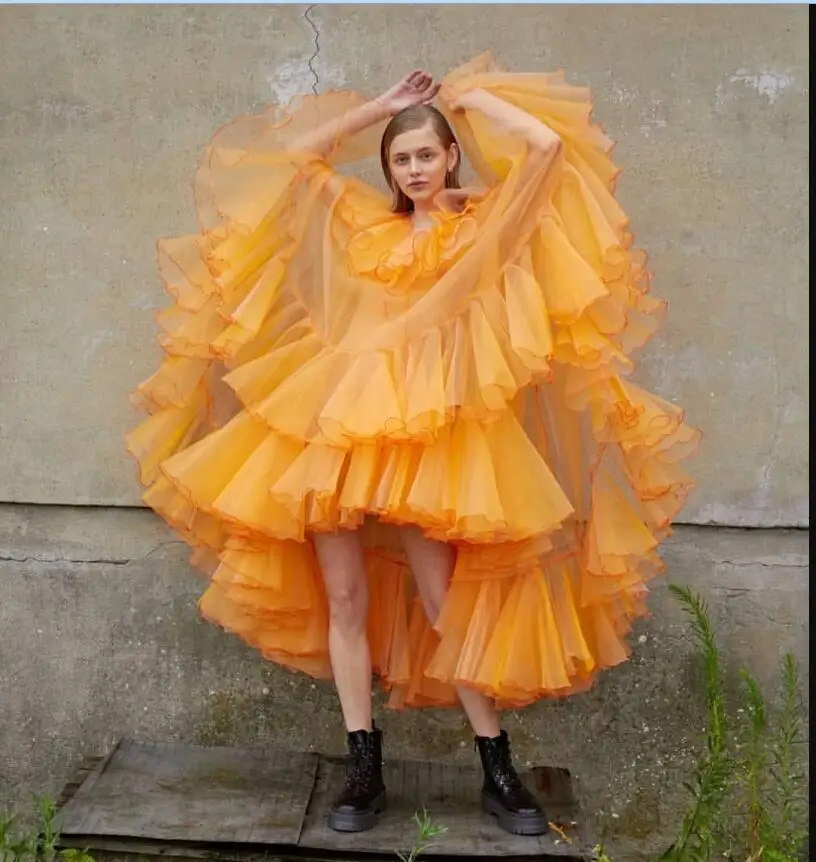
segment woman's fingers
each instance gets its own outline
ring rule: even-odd
[[[423,83],[423,89],[422,91],[424,100],[432,100],[436,95],[441,85],[435,83],[431,76],[427,76],[427,78]]]
[[[415,69],[408,73],[404,79],[404,83],[409,89],[414,91],[415,95],[423,103],[429,103],[434,99],[439,91],[441,85],[435,84],[433,78],[429,73],[422,69]]]
[[[434,84],[425,94],[424,92],[423,104],[428,104],[434,100],[440,90],[441,84]]]
[[[413,71],[409,79],[411,84],[417,89],[421,91],[427,89],[433,82],[432,76],[423,69]]]
[[[422,69],[415,69],[408,74],[405,79],[406,84],[407,84],[414,88],[420,88],[423,80],[427,75]]]

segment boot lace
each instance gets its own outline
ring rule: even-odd
[[[358,751],[351,755],[347,758],[346,765],[345,786],[350,789],[361,786],[367,787],[370,782],[371,776],[370,758],[365,751]]]
[[[523,786],[520,778],[512,762],[508,756],[499,755],[498,759],[496,781],[508,790],[513,791],[520,790]]]
[[[516,791],[523,788],[523,784],[513,764],[509,750],[498,746],[491,746],[487,752],[488,765],[494,781],[499,786],[508,791]]]

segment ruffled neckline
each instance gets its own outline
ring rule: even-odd
[[[403,214],[390,214],[387,218],[352,235],[347,244],[348,265],[352,274],[369,276],[383,283],[384,287],[401,291],[425,276],[440,275],[453,264],[475,238],[478,226],[476,215],[477,204],[470,199],[460,210],[440,209],[431,213],[432,225],[416,231],[409,215]]]

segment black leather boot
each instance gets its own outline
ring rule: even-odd
[[[512,763],[508,734],[502,729],[500,736],[493,738],[476,736],[475,740],[484,772],[484,782],[481,796],[482,810],[498,818],[499,827],[510,833],[521,835],[541,835],[548,831],[547,817],[533,796],[523,785]]]
[[[379,814],[386,809],[386,792],[382,772],[382,733],[375,728],[370,732],[363,730],[348,733],[347,740],[349,754],[344,788],[330,808],[328,822],[329,828],[341,832],[362,832],[375,827]]]

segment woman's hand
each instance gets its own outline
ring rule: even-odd
[[[419,69],[411,72],[375,100],[386,109],[391,116],[410,106],[431,103],[438,93],[440,85],[434,83],[431,75],[423,70]]]
[[[476,203],[480,201],[484,198],[486,193],[484,189],[473,187],[454,188],[447,188],[439,192],[434,199],[434,203],[442,209],[460,213],[465,209],[468,203]]]
[[[445,86],[440,94],[440,99],[448,109],[456,112],[479,108],[479,100],[484,91],[480,89],[474,89],[458,92],[455,85]]]

